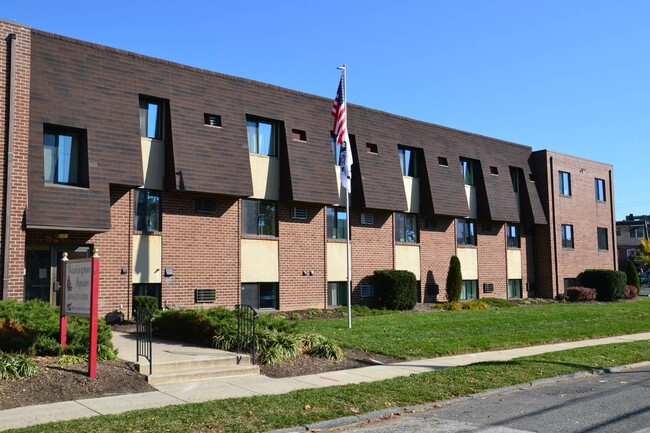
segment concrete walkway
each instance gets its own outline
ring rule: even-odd
[[[288,378],[274,379],[261,375],[233,377],[160,385],[153,392],[96,398],[11,409],[0,411],[0,430],[30,426],[49,422],[75,419],[110,414],[117,414],[133,410],[162,407],[172,405],[221,399],[285,393],[296,390],[376,381],[425,372],[439,370],[454,366],[462,366],[485,361],[505,361],[520,357],[589,346],[645,340],[650,340],[650,332],[598,339],[552,344],[522,348],[418,360],[386,365],[381,365]],[[159,346],[154,353],[154,364],[163,357],[188,356],[187,352],[199,355],[209,349],[180,345]],[[116,345],[121,348],[119,355],[129,361],[135,361],[134,348],[128,349],[128,337],[121,341],[118,333],[114,333],[117,339]],[[186,352],[184,356],[177,352]]]

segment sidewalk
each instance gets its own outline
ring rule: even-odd
[[[180,383],[159,385],[154,392],[87,399],[11,409],[0,411],[0,430],[24,427],[45,423],[91,417],[99,415],[116,414],[134,410],[160,407],[195,402],[260,395],[281,394],[300,389],[325,387],[382,380],[419,373],[438,370],[454,366],[462,366],[485,361],[504,361],[520,357],[589,346],[645,340],[650,340],[650,332],[598,339],[561,343],[506,350],[459,355],[358,368],[289,378],[274,379],[261,375],[223,378]],[[207,349],[178,344],[178,346],[159,346],[157,350],[169,359],[182,352],[189,355],[202,356]],[[130,349],[127,341],[116,342],[121,351],[120,355],[130,361],[135,361],[134,348]],[[154,362],[160,358],[154,358]]]

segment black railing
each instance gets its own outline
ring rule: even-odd
[[[251,354],[252,365],[255,365],[256,361],[256,325],[258,314],[256,310],[249,305],[237,304],[235,308],[237,315],[238,322],[237,343],[237,353],[247,352]],[[237,362],[241,361],[241,357],[239,357]]]
[[[141,356],[149,361],[149,375],[152,375],[152,323],[154,319],[153,313],[147,308],[135,308],[136,326],[136,335],[137,355],[136,362],[138,362]]]

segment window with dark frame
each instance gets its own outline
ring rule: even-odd
[[[596,178],[595,181],[595,197],[596,201],[606,201],[605,185],[605,181],[602,179]]]
[[[292,139],[295,141],[301,141],[305,142],[307,141],[306,132],[307,131],[296,129],[292,129]]]
[[[598,249],[601,250],[608,250],[608,232],[607,228],[598,227],[597,229]]]
[[[402,146],[398,146],[398,152],[402,174],[404,176],[414,177],[418,177],[417,168],[417,152],[413,149],[406,147]]]
[[[562,247],[572,249],[574,248],[574,240],[573,225],[563,224],[561,226],[562,243]]]
[[[44,153],[44,181],[50,183],[83,187],[88,187],[88,164],[86,134],[85,130],[49,125],[44,125],[44,133],[43,137],[44,143],[43,149]]]
[[[251,306],[256,309],[263,309],[267,310],[278,309],[279,303],[279,296],[278,283],[241,283],[241,300],[242,304]]]
[[[140,100],[140,125],[141,137],[159,140],[163,140],[163,123],[164,105],[162,101],[151,98],[141,97]]]
[[[469,300],[478,299],[478,280],[463,280],[462,283],[460,299],[463,300]]]
[[[513,191],[517,194],[519,193],[519,169],[515,167],[509,167],[510,174],[513,187]]]
[[[219,115],[204,113],[204,124],[208,126],[216,127],[220,127],[222,126],[221,121],[221,116]]]
[[[254,236],[277,236],[277,220],[276,203],[271,201],[244,199],[242,202],[242,234]]]
[[[498,168],[495,166],[490,166],[490,171],[491,175],[499,175]]]
[[[160,191],[145,189],[134,189],[134,209],[133,230],[148,233],[161,231]]]
[[[521,244],[519,226],[516,224],[509,223],[506,225],[507,239],[507,246],[510,248],[520,248]]]
[[[508,282],[508,298],[522,298],[522,280],[520,279],[509,279]]]
[[[418,243],[419,239],[417,214],[403,213],[395,213],[395,239],[397,242]]]
[[[201,213],[216,214],[216,199],[212,198],[205,197],[201,197],[196,199],[196,205],[197,213]]]
[[[447,167],[448,165],[448,159],[445,157],[438,157],[438,163],[440,166],[444,166]]]
[[[277,124],[274,122],[251,118],[247,118],[246,124],[247,126],[247,134],[249,153],[275,157],[278,155],[277,149],[278,145],[278,131]]]
[[[347,239],[347,217],[345,208],[333,207],[326,207],[327,235],[328,239]]]
[[[571,186],[570,173],[562,171],[559,171],[559,189],[560,195],[565,196],[571,196]]]
[[[475,169],[474,165],[474,161],[464,158],[460,158],[462,172],[463,174],[464,182],[466,186],[475,186],[475,180],[474,173]]]
[[[477,246],[476,226],[476,222],[474,220],[458,218],[456,221],[457,225],[457,245],[464,245]]]
[[[641,238],[645,237],[644,232],[644,228],[642,227],[630,227],[629,230],[629,237],[632,238]]]
[[[369,153],[374,154],[378,154],[378,148],[377,144],[370,143],[366,143],[367,151]]]
[[[328,307],[343,306],[347,306],[347,282],[328,282]]]
[[[161,283],[132,283],[132,296],[147,296],[156,298],[158,302],[158,308],[162,310]]]

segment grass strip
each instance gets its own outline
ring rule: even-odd
[[[456,354],[469,353],[596,338],[650,331],[650,298],[631,302],[576,304],[567,303],[484,310],[443,311],[427,313],[396,313],[379,316],[353,318],[352,330],[347,328],[347,319],[306,320],[298,322],[298,332],[321,334],[344,347],[355,348],[403,359],[436,357]]]
[[[48,424],[16,430],[12,432],[74,433],[89,431],[101,433],[196,432],[206,433],[219,432],[257,432],[312,423],[318,421],[372,411],[394,406],[416,405],[453,398],[474,393],[560,375],[650,360],[650,341],[642,341],[589,347],[520,358],[506,362],[488,362],[376,382],[297,391],[279,395],[231,399],[129,412],[124,414]]]

